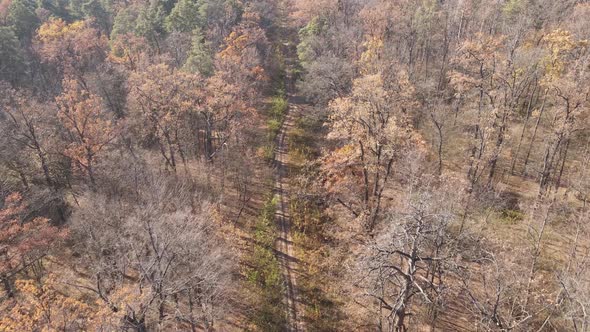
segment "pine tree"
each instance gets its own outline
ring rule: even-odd
[[[200,29],[196,28],[193,32],[192,41],[192,45],[187,59],[184,65],[184,69],[192,72],[197,72],[204,76],[211,76],[213,73],[214,67],[209,44],[205,39]]]
[[[190,32],[203,25],[203,4],[198,0],[180,0],[166,18],[165,22],[165,26],[168,32],[178,31],[181,32]]]

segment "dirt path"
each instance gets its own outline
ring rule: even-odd
[[[280,235],[276,243],[276,248],[281,264],[282,272],[285,282],[285,302],[287,309],[287,324],[286,331],[304,331],[303,323],[301,317],[302,313],[300,300],[297,287],[297,274],[299,270],[298,261],[295,256],[294,246],[291,231],[291,222],[289,212],[289,201],[287,177],[288,171],[287,159],[288,139],[288,132],[292,125],[294,113],[291,105],[290,106],[278,136],[277,149],[275,157],[276,173],[275,191],[278,201],[276,214],[275,214],[279,229]]]

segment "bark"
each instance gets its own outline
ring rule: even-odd
[[[570,144],[571,140],[569,139],[568,138],[565,144],[564,153],[560,169],[555,185],[555,189],[556,193],[558,191],[561,184],[561,180],[563,175],[566,162],[568,154]]]
[[[438,171],[437,171],[439,176],[442,175],[443,162],[442,158],[443,145],[443,141],[442,124],[438,121],[437,121],[432,113],[431,114],[431,118],[436,129],[437,129],[438,139],[437,149],[438,161]]]
[[[514,171],[519,152],[522,145],[523,140],[531,114],[533,102],[537,88],[536,85],[530,97],[528,102],[526,115],[522,130],[520,135],[519,140],[513,159],[511,166],[511,174],[514,174]]]
[[[363,167],[364,192],[363,203],[364,201],[365,208],[367,207],[369,199],[369,187],[368,172],[367,167],[365,161],[366,157],[365,156],[365,151],[363,143],[359,140],[360,149],[361,153],[361,160]]]
[[[523,175],[527,176],[527,167],[530,159],[530,155],[532,150],[533,145],[535,141],[540,122],[545,109],[546,102],[548,91],[548,89],[546,89],[544,94],[543,101],[537,120],[534,128],[533,135],[530,142],[527,153],[525,158],[523,171]]]

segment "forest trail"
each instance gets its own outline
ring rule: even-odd
[[[288,132],[292,125],[296,111],[293,109],[297,106],[290,105],[282,125],[278,136],[277,147],[275,155],[276,174],[275,193],[278,202],[275,216],[278,226],[280,235],[276,243],[276,249],[281,265],[282,272],[285,284],[285,302],[287,310],[287,322],[286,331],[294,331],[292,332],[304,331],[303,324],[301,318],[302,312],[300,299],[297,286],[297,275],[300,270],[299,262],[295,256],[294,246],[291,231],[291,221],[289,213],[289,195],[287,179],[288,173],[287,155],[288,149]]]

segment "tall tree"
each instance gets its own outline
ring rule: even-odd
[[[64,92],[55,99],[59,109],[58,117],[61,122],[68,132],[69,144],[64,152],[64,154],[73,160],[79,168],[83,170],[86,174],[92,187],[96,187],[96,166],[99,156],[105,149],[116,137],[118,133],[118,126],[113,120],[111,115],[104,111],[103,104],[99,97],[89,92],[76,81],[72,79],[66,79],[63,84],[64,86]]]
[[[348,148],[344,149],[348,156],[353,178],[347,181],[359,181],[359,187],[348,188],[354,193],[351,197],[339,197],[338,201],[345,206],[357,217],[362,217],[367,230],[372,231],[376,222],[380,216],[383,193],[394,171],[394,162],[399,159],[405,149],[412,144],[420,145],[420,138],[408,121],[408,113],[416,106],[413,97],[414,90],[406,75],[401,73],[396,87],[391,90],[386,90],[383,85],[383,81],[380,74],[368,75],[355,80],[351,96],[337,99],[330,103],[332,127],[330,136],[343,141]],[[342,177],[342,174],[334,174],[335,177]]]
[[[200,0],[179,0],[165,20],[165,26],[168,32],[172,32],[175,31],[189,33],[198,28],[202,28],[204,24],[204,3]]]
[[[16,34],[22,41],[30,41],[40,22],[35,13],[35,2],[28,0],[12,0],[8,8],[7,23],[13,26]]]
[[[33,97],[14,91],[9,90],[5,99],[1,105],[8,116],[7,121],[3,122],[3,132],[7,139],[17,145],[22,146],[23,149],[16,158],[23,159],[23,164],[27,158],[35,158],[40,166],[43,177],[48,186],[53,187],[56,185],[51,174],[50,169],[48,155],[48,145],[51,141],[51,137],[54,130],[51,125],[54,119],[55,113],[50,106],[40,104],[33,99]],[[23,173],[21,176],[27,176]]]
[[[16,35],[12,27],[0,27],[0,79],[5,80],[13,84],[19,81],[25,70],[25,60]]]
[[[192,33],[191,47],[189,51],[187,59],[183,67],[184,68],[189,71],[198,73],[203,76],[208,77],[212,75],[214,70],[214,66],[212,52],[210,43],[205,38],[200,29],[196,28]]]

